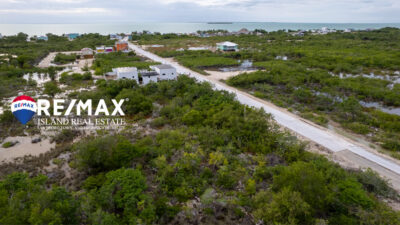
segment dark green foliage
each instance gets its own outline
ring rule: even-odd
[[[118,52],[114,52],[112,53],[97,55],[92,67],[95,71],[95,74],[100,75],[102,75],[107,72],[111,72],[113,68],[122,67],[136,67],[139,69],[147,69],[151,65],[158,64],[151,62],[147,62],[143,59],[135,55],[130,54],[128,53]]]
[[[59,64],[65,64],[74,62],[77,58],[76,54],[71,54],[67,55],[67,54],[58,53],[54,59],[54,63]]]
[[[50,81],[44,84],[44,93],[51,96],[52,97],[54,97],[56,94],[61,92],[61,90],[58,86],[56,82]]]
[[[142,94],[140,91],[131,89],[123,89],[116,97],[117,100],[125,99],[124,108],[124,110],[125,114],[130,115],[138,114],[139,112],[143,114],[144,115],[149,115],[152,111],[153,108],[152,101]]]
[[[47,191],[45,185],[47,177],[43,176],[39,176],[34,178],[28,178],[28,175],[23,173],[13,173],[0,182],[0,209],[2,213],[0,215],[0,223],[3,224],[79,224],[78,210],[79,208],[79,202],[72,197],[71,193],[67,192],[64,188],[58,187],[54,187]]]
[[[78,144],[75,146],[77,165],[79,169],[86,171],[91,174],[103,171],[107,171],[115,169],[122,167],[128,167],[132,159],[139,154],[134,145],[133,145],[127,140],[122,137],[116,136],[107,136],[102,138],[93,138],[86,141]]]
[[[139,170],[129,169],[119,169],[114,171],[110,172],[105,175],[105,181],[99,188],[94,190],[89,193],[89,203],[93,207],[92,212],[85,212],[89,214],[89,221],[93,224],[103,223],[108,224],[109,222],[119,224],[123,223],[138,224],[142,223],[149,224],[156,219],[155,211],[155,207],[153,206],[151,197],[145,194],[143,190],[146,190],[146,179]]]
[[[67,192],[55,187],[48,189],[34,187],[42,193],[57,193],[56,204],[49,203],[46,196],[24,198],[23,204],[32,205],[28,208],[14,208],[19,204],[9,203],[10,196],[15,198],[21,195],[11,195],[8,190],[31,190],[29,182],[20,174],[9,181],[5,180],[0,182],[0,209],[7,208],[1,216],[1,223],[28,223],[45,224],[50,223],[79,224],[188,224],[201,219],[200,215],[213,219],[211,223],[237,224],[258,223],[260,219],[266,224],[399,224],[400,215],[378,200],[379,196],[392,196],[393,190],[378,177],[369,173],[348,172],[324,158],[304,151],[305,145],[292,136],[279,130],[270,116],[261,110],[256,110],[238,103],[230,93],[214,91],[209,84],[196,82],[185,76],[181,76],[175,81],[166,81],[139,87],[132,81],[97,81],[97,91],[72,94],[80,99],[101,97],[107,100],[129,98],[125,110],[134,116],[142,114],[147,116],[134,118],[140,129],[135,130],[130,127],[115,134],[98,133],[84,138],[73,144],[70,165],[78,170],[86,180],[81,182],[77,192]],[[71,133],[64,133],[54,139],[62,143],[70,143],[75,135]],[[161,120],[156,129],[149,127],[155,120]],[[150,111],[147,107],[138,107],[144,102],[152,107]],[[42,180],[42,175],[29,180]],[[9,113],[3,121],[8,121]],[[192,219],[182,221],[182,217]]]

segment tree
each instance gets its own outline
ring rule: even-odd
[[[263,191],[258,193],[255,197],[255,213],[256,218],[263,220],[265,224],[288,224],[292,225],[301,224],[311,224],[312,219],[310,211],[311,209],[310,205],[305,202],[302,198],[300,193],[292,191],[288,188],[283,188],[280,192],[276,193],[271,193]]]
[[[119,170],[112,171],[106,174],[106,179],[103,185],[98,190],[94,190],[91,194],[93,198],[89,198],[93,201],[92,204],[96,206],[96,214],[92,214],[90,220],[94,221],[98,221],[100,217],[114,222],[116,217],[120,218],[126,223],[140,224],[143,223],[149,224],[156,219],[155,210],[152,204],[152,199],[143,192],[147,189],[146,183],[146,179],[139,170],[133,169],[117,169]],[[98,209],[102,211],[100,216]]]
[[[44,85],[44,93],[50,95],[52,97],[56,96],[54,95],[61,92],[61,90],[58,86],[56,82],[55,82],[49,81],[51,82],[46,82]]]
[[[343,111],[339,112],[344,116],[345,119],[350,119],[350,117],[353,121],[357,115],[361,113],[361,106],[357,99],[352,96],[351,96],[345,100],[340,104],[340,109]]]
[[[48,68],[48,74],[52,82],[53,81],[55,80],[56,72],[56,68],[52,66]]]
[[[142,94],[140,91],[131,89],[123,89],[118,95],[116,98],[117,100],[126,99],[123,106],[125,108],[124,112],[129,115],[134,115],[140,113],[144,115],[149,115],[152,111],[153,108],[152,101]]]
[[[134,157],[140,155],[136,149],[128,140],[121,136],[106,136],[99,138],[93,138],[87,139],[75,144],[74,148],[77,152],[76,153],[76,162],[79,169],[86,171],[90,174],[95,174],[99,172],[112,170],[113,169],[117,169],[121,167],[126,167],[130,165],[131,161]]]

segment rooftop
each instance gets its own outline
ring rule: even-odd
[[[160,64],[158,65],[154,65],[151,67],[155,67],[161,69],[173,69],[175,68],[168,64]]]
[[[232,46],[237,46],[237,44],[232,42],[226,41],[225,42],[217,43],[217,45]]]
[[[112,70],[118,73],[125,72],[137,72],[137,68],[135,67],[121,67],[119,68],[115,68]]]

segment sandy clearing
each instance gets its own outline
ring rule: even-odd
[[[219,81],[220,80],[226,80],[230,78],[231,77],[236,76],[240,74],[247,73],[256,72],[253,70],[249,70],[235,71],[231,71],[227,72],[217,71],[206,70],[204,71],[210,75],[208,77],[213,80]]]
[[[38,67],[42,68],[46,68],[52,66],[58,66],[52,63],[52,62],[58,53],[60,53],[68,55],[73,54],[77,54],[81,52],[79,51],[69,51],[67,52],[52,52],[48,54],[45,58],[44,57],[40,63],[39,61]]]
[[[19,141],[19,143],[12,147],[8,148],[6,148],[0,147],[0,162],[10,162],[15,159],[19,157],[23,157],[27,155],[37,156],[43,153],[45,153],[55,147],[55,143],[50,143],[50,142],[49,138],[45,139],[43,139],[43,137],[41,142],[35,144],[31,143],[32,139],[36,138],[37,136],[31,137],[33,136],[18,136],[14,137],[7,137],[3,142],[3,143],[11,141]]]

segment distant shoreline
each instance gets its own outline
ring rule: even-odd
[[[209,22],[206,24],[233,24],[233,22]]]
[[[358,30],[371,29],[378,29],[386,27],[391,27],[400,28],[400,23],[298,23],[276,22],[225,22],[173,23],[138,22],[134,23],[116,23],[82,24],[0,24],[0,33],[3,35],[14,35],[20,32],[26,33],[31,36],[36,35],[40,36],[49,33],[60,35],[68,33],[78,33],[82,34],[87,33],[99,33],[104,35],[114,33],[129,33],[135,31],[141,32],[145,30],[150,32],[171,33],[189,33],[207,30],[226,30],[230,32],[237,31],[243,28],[249,30],[262,29],[267,31],[288,30],[303,30],[320,29],[324,27],[331,29],[341,30],[350,29]]]

